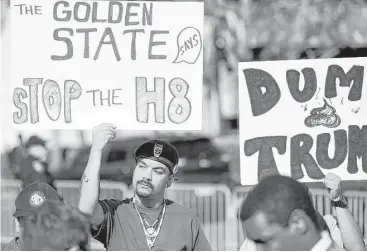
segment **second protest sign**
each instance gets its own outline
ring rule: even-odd
[[[279,174],[286,175],[303,182],[310,182],[321,181],[328,172],[336,173],[344,180],[367,180],[367,122],[366,75],[365,71],[367,64],[367,58],[346,58],[344,59],[324,59],[258,62],[239,63],[239,86],[241,182],[245,185],[253,185],[258,183],[261,178],[273,174]]]

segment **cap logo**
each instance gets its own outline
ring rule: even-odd
[[[161,144],[156,143],[154,146],[154,152],[153,150],[154,156],[158,158],[161,154],[163,150],[163,145]]]
[[[32,193],[29,200],[30,205],[34,207],[42,205],[46,200],[46,198],[44,194],[40,191],[36,191]]]

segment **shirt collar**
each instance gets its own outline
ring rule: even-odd
[[[19,237],[15,237],[7,246],[5,249],[6,252],[6,250],[13,251],[21,251],[22,249],[22,243]]]
[[[322,231],[321,234],[321,238],[314,246],[311,250],[312,251],[327,251],[331,246],[333,242],[327,231]]]

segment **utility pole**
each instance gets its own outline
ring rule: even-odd
[[[221,62],[226,60],[225,50],[226,44],[225,38],[223,38],[220,34],[221,29],[224,29],[225,19],[221,16],[218,21],[215,25],[214,35],[215,53],[215,79],[214,88],[216,96],[217,97],[212,97],[216,99],[217,99],[217,109],[218,109],[220,124],[219,122],[220,128],[220,133],[221,133],[225,130],[227,125],[226,124],[222,117],[221,101],[220,92],[220,86],[219,88],[221,76],[220,75],[220,64]]]

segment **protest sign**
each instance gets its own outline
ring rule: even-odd
[[[13,129],[89,129],[102,122],[114,123],[119,129],[140,130],[202,130],[202,90],[203,64],[202,41],[204,13],[203,3],[195,2],[123,1],[71,1],[37,0],[25,1],[11,0],[11,79],[13,103]]]
[[[367,93],[365,69],[367,65],[367,58],[346,58],[342,59],[322,59],[239,63],[239,73],[240,145],[241,181],[242,185],[255,185],[262,177],[272,174],[280,174],[289,176],[302,182],[312,182],[322,180],[328,172],[336,173],[344,180],[362,180],[367,179]]]

